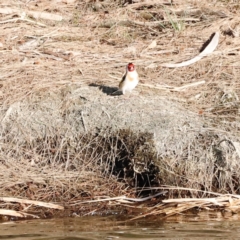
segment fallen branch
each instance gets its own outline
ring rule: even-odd
[[[162,200],[163,203],[193,203],[193,202],[198,203],[198,202],[201,203],[211,203],[219,206],[223,204],[220,204],[220,202],[229,202],[230,197],[228,196],[220,196],[222,197],[210,198],[186,198],[174,199],[170,199]]]
[[[30,204],[39,206],[43,207],[56,209],[63,210],[64,208],[65,207],[56,204],[41,202],[42,201],[38,201],[23,199],[7,197],[0,197],[0,201],[7,202],[14,202],[26,204]]]
[[[0,215],[15,217],[27,217],[40,218],[37,216],[32,214],[28,214],[23,212],[13,210],[1,209],[0,210]]]

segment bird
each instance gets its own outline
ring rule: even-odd
[[[128,63],[126,67],[126,71],[119,85],[119,90],[121,90],[123,94],[123,95],[127,92],[131,92],[137,85],[139,81],[138,73],[137,72],[134,64],[132,63]]]

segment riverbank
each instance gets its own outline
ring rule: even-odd
[[[42,217],[121,213],[149,211],[143,208],[160,203],[162,199],[181,198],[196,198],[215,197],[219,194],[230,199],[224,201],[223,208],[238,197],[227,194],[239,194],[239,160],[240,155],[239,112],[239,18],[237,14],[239,6],[233,2],[216,2],[186,3],[182,1],[176,4],[145,2],[129,4],[118,2],[65,1],[49,2],[43,0],[17,4],[13,1],[0,5],[0,13],[1,95],[0,116],[1,120],[0,139],[1,172],[0,176],[1,196],[45,202],[50,202],[64,207],[65,211],[42,207],[28,203],[2,200],[2,209],[20,211]],[[131,96],[111,95],[116,89],[128,62],[135,62],[140,78],[140,83]],[[220,40],[216,50],[193,65],[181,68],[163,68],[162,64],[172,62],[176,63],[193,58],[205,47],[211,35],[216,32],[220,32]],[[146,202],[144,206],[129,207],[130,202],[102,201],[82,205],[82,202],[123,196],[137,199],[158,193],[160,190],[167,192]],[[239,202],[235,202],[235,212]],[[191,83],[202,83],[195,86]]]

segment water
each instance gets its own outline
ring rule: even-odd
[[[82,218],[68,218],[44,220],[31,220],[12,222],[8,222],[0,223],[0,240],[7,240],[11,239],[18,240],[38,240],[42,239],[55,240],[90,240],[101,239],[112,240],[116,239],[121,240],[131,240],[140,239],[144,240],[167,239],[240,239],[240,221],[238,220],[212,221],[194,221],[192,218],[190,222],[179,221],[179,219],[165,221],[157,218],[151,221],[144,219],[140,221],[126,222],[120,221],[113,217],[86,217]]]

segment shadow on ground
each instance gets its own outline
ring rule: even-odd
[[[115,96],[122,95],[122,92],[116,87],[111,87],[107,86],[94,83],[92,83],[88,85],[92,87],[96,87],[98,88],[104,93],[108,95]]]

